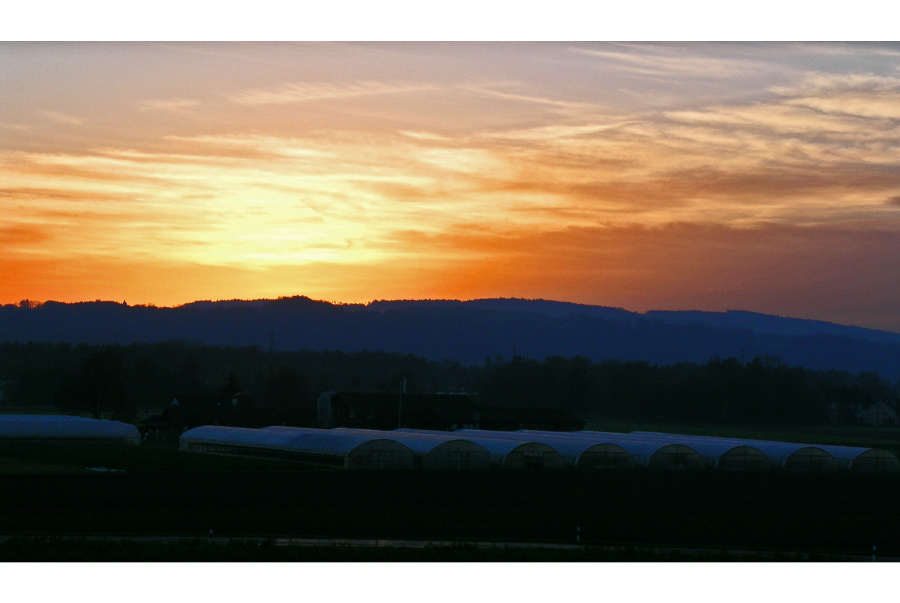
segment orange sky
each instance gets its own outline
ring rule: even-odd
[[[900,44],[627,44],[573,43],[301,43],[2,43],[0,51],[0,302],[108,300],[173,305],[200,299],[258,298],[297,295],[347,302],[402,298],[535,297],[644,309],[750,310],[900,331]]]

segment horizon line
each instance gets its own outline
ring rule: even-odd
[[[17,302],[1,303],[2,308],[8,306],[33,309],[49,304],[72,305],[98,303],[106,303],[124,306],[163,309],[179,309],[193,304],[208,303],[213,304],[233,302],[237,303],[274,302],[283,300],[304,299],[337,307],[354,306],[368,307],[378,303],[415,302],[449,302],[464,303],[484,301],[511,301],[542,302],[617,310],[640,316],[646,316],[652,313],[662,312],[681,313],[697,312],[707,314],[743,313],[788,320],[797,320],[820,323],[842,327],[900,335],[899,331],[839,323],[827,320],[766,313],[753,310],[727,308],[723,310],[679,309],[652,309],[642,312],[621,307],[543,298],[505,297],[495,297],[460,299],[448,298],[431,298],[375,299],[365,302],[347,302],[312,298],[301,294],[265,298],[199,299],[171,306],[148,303],[128,304],[126,299],[121,302],[110,299],[102,299],[71,301],[46,300],[42,301],[24,299]]]

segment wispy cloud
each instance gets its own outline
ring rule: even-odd
[[[877,57],[900,58],[900,46],[896,42],[888,43],[858,43],[846,42],[842,43],[830,42],[785,42],[777,44],[767,45],[786,50],[785,54],[796,55],[821,55],[829,57],[839,57],[843,58],[850,57]]]
[[[791,86],[772,87],[772,91],[784,97],[787,104],[809,108],[827,114],[856,116],[883,119],[900,120],[900,78],[861,74],[840,75],[816,73],[808,75],[799,85]]]
[[[172,99],[154,99],[143,101],[138,109],[145,112],[162,111],[174,111],[176,112],[195,107],[201,103],[197,99],[178,98]]]
[[[321,147],[321,143],[311,144],[311,140],[252,134],[230,134],[232,135],[166,136],[165,140],[175,143],[184,156],[179,158],[192,158],[198,161],[224,156],[232,156],[238,158],[272,158],[276,157],[295,158],[317,158],[334,157],[331,153]],[[153,154],[148,156],[158,160],[159,154]]]
[[[599,123],[539,126],[527,129],[513,130],[504,130],[485,132],[478,134],[483,138],[525,141],[547,141],[571,139],[595,135],[621,127],[633,122],[614,122],[610,123]]]
[[[447,141],[452,140],[448,137],[431,132],[402,130],[398,132],[404,136],[418,140],[429,141]]]
[[[521,93],[507,92],[490,88],[485,86],[479,86],[465,85],[458,89],[480,95],[511,101],[515,101],[552,107],[569,110],[595,110],[599,107],[596,104],[582,101],[575,101],[556,98],[545,96],[540,96]],[[513,82],[507,85],[514,85]]]
[[[715,57],[695,56],[683,48],[669,47],[664,48],[645,45],[629,46],[628,51],[600,50],[576,47],[570,48],[572,52],[596,58],[603,67],[638,75],[669,78],[674,77],[683,77],[703,79],[729,78],[739,75],[756,73],[764,69],[761,64],[753,61]]]
[[[230,100],[238,104],[252,106],[274,104],[299,103],[322,100],[329,100],[353,97],[427,91],[436,89],[433,85],[372,81],[365,81],[356,83],[338,84],[323,82],[309,82],[287,83],[276,87],[247,90],[231,95]]]
[[[54,111],[42,111],[41,115],[46,118],[62,124],[77,126],[84,126],[85,123],[83,119]]]
[[[21,245],[33,246],[48,241],[51,237],[46,231],[46,229],[38,225],[20,223],[18,224],[0,226],[0,241],[4,241],[4,246],[8,249],[14,248]]]
[[[29,129],[29,126],[24,124],[4,122],[0,122],[0,128],[18,131],[24,131]]]

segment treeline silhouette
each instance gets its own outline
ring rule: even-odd
[[[541,361],[516,355],[508,359],[501,355],[487,356],[482,364],[468,366],[453,360],[434,361],[420,356],[376,351],[268,351],[257,346],[241,347],[208,346],[179,341],[147,344],[105,345],[0,342],[0,378],[3,388],[2,406],[22,408],[54,406],[62,411],[134,421],[147,412],[156,412],[176,396],[245,394],[257,407],[313,410],[320,394],[327,390],[396,391],[405,378],[408,393],[463,392],[482,394],[485,406],[556,407],[581,416],[622,420],[703,422],[737,424],[812,425],[833,422],[848,424],[858,422],[853,410],[879,400],[898,401],[900,385],[890,383],[875,372],[824,371],[792,366],[770,355],[746,360],[714,357],[705,363],[654,364],[646,361],[592,361],[584,357],[551,356]]]
[[[462,302],[433,300],[386,301],[369,304],[333,304],[301,297],[272,300],[196,302],[171,309],[101,301],[69,304],[50,302],[0,306],[0,341],[111,344],[150,343],[183,340],[214,346],[260,346],[288,351],[338,349],[347,352],[374,350],[403,354],[411,353],[437,361],[456,360],[468,366],[482,363],[486,355],[518,353],[533,358],[584,356],[596,362],[607,360],[644,361],[664,365],[685,362],[702,364],[711,358],[777,356],[789,364],[824,370],[875,371],[893,381],[900,379],[900,334],[743,312],[652,312],[645,315],[612,308],[536,300],[495,299]]]

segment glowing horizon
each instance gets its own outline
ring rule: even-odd
[[[899,44],[761,43],[633,44],[580,43],[115,43],[0,43],[0,212],[0,303],[110,299],[165,307],[209,299],[266,299],[298,295],[350,304],[385,299],[539,298],[616,307],[642,312],[653,309],[745,310],[900,331],[900,62]]]

